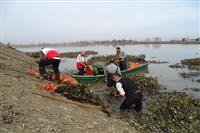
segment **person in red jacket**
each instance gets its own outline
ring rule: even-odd
[[[79,75],[84,75],[85,71],[86,66],[87,68],[87,63],[84,56],[85,54],[85,52],[83,51],[79,53],[77,57],[77,61],[76,64],[77,68],[79,71]]]
[[[45,66],[52,65],[54,70],[55,76],[57,81],[60,82],[60,76],[58,67],[59,67],[60,60],[60,56],[58,52],[54,49],[50,48],[42,48],[40,52],[39,53],[40,57],[39,66],[39,72],[41,77],[44,77],[45,71]]]

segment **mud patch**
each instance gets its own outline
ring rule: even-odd
[[[1,103],[2,105],[1,104],[2,119],[2,123],[5,124],[16,124],[16,123],[19,119],[21,115],[21,113],[20,113],[15,110],[13,105],[11,104],[5,103]]]

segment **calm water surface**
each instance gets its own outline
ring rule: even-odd
[[[168,66],[175,63],[179,62],[183,59],[190,58],[200,57],[200,45],[167,45],[165,44],[157,45],[153,44],[155,45],[126,45],[120,46],[122,50],[128,54],[133,55],[145,54],[147,60],[155,60],[166,61],[170,63],[164,64],[150,64],[149,67],[149,75],[154,76],[152,77],[157,77],[160,84],[164,85],[167,89],[168,90],[176,90],[174,89],[182,90],[185,88],[199,88],[200,90],[200,83],[193,81],[190,79],[183,79],[183,78],[179,76],[179,72],[188,71],[187,69],[177,69],[169,68]],[[99,53],[99,55],[108,55],[115,54],[115,50],[116,46],[110,45],[96,45],[94,46],[86,46],[82,47],[78,46],[72,47],[52,47],[54,48],[60,52],[79,51],[85,50],[90,50],[95,51]],[[73,70],[75,67],[75,59],[68,59],[61,61],[60,70],[62,71],[66,71]],[[19,48],[19,50],[26,52],[30,52],[37,51],[41,48],[39,47],[35,47],[37,48]],[[200,96],[200,92],[186,91],[192,95],[196,96]]]

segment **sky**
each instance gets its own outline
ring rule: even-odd
[[[91,1],[87,0],[72,1],[62,0],[58,1],[52,0],[19,0],[0,0],[1,16],[1,42],[6,43],[18,44],[41,43],[57,43],[72,42],[84,40],[103,40],[122,39],[143,40],[146,38],[161,37],[163,40],[180,39],[184,37],[195,38],[200,37],[200,0],[143,0],[137,1],[132,0],[126,1],[114,0],[110,1],[96,0]]]

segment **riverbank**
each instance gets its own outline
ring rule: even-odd
[[[119,112],[119,106],[123,99],[119,99],[113,98],[110,94],[110,90],[106,87],[105,83],[99,82],[95,84],[87,85],[85,93],[95,93],[106,100],[111,110],[111,117],[107,117],[107,115],[101,111],[82,108],[76,105],[70,104],[66,104],[32,95],[32,92],[38,92],[56,98],[64,99],[66,98],[56,93],[53,95],[44,90],[39,86],[46,81],[41,81],[26,74],[26,71],[31,65],[33,69],[37,70],[37,64],[33,63],[36,60],[12,48],[1,45],[1,57],[0,67],[2,80],[1,80],[0,85],[3,86],[1,97],[1,113],[4,118],[1,118],[2,132],[7,132],[14,130],[18,132],[88,132],[136,132],[135,128],[141,131],[152,132],[179,132],[177,131],[193,132],[197,131],[199,123],[200,105],[199,99],[196,99],[186,95],[181,92],[160,93],[164,88],[160,87],[157,81],[157,79],[143,75],[143,74],[130,77],[144,93],[144,113],[139,113],[129,110],[123,113]],[[73,88],[74,92],[67,92],[70,94],[76,92],[76,88]],[[189,114],[191,115],[184,115]]]
[[[85,41],[79,42],[63,43],[54,43],[56,44],[48,43],[31,44],[7,44],[9,45],[16,48],[26,48],[43,47],[68,47],[72,46],[70,47],[88,46],[103,45],[101,46],[108,45],[120,46],[127,45],[155,45],[155,46],[163,44],[171,44],[171,45],[175,44],[184,45],[200,45],[200,41],[152,41],[148,42],[144,41],[132,41],[128,40],[124,41],[123,40],[120,40],[116,41]]]
[[[28,75],[26,71],[32,66],[32,69],[37,70],[38,67],[34,59],[10,47],[0,45],[0,78],[1,76],[0,84],[1,88],[0,99],[1,104],[0,111],[1,115],[0,120],[0,133],[14,132],[18,133],[29,132],[55,132],[59,133],[72,132],[131,132],[129,133],[136,132],[135,128],[130,126],[128,123],[116,118],[109,118],[106,114],[99,110],[79,107],[79,106],[72,104],[66,104],[61,102],[55,101],[34,95],[31,93],[36,92],[45,95],[65,100],[66,98],[58,94],[53,95],[46,91],[41,88],[41,84],[49,81],[41,81]]]

